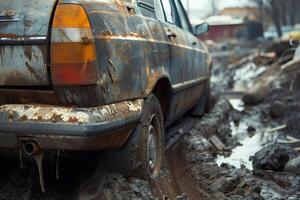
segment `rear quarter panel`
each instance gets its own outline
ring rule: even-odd
[[[98,84],[103,99],[105,104],[126,100],[146,97],[150,93],[156,82],[160,78],[169,76],[168,68],[169,64],[169,51],[165,36],[164,31],[160,23],[155,20],[137,15],[129,12],[123,1],[113,0],[87,0],[81,2],[85,8],[88,14],[92,28],[96,45],[97,58],[99,75]]]
[[[169,77],[172,70],[170,63],[170,45],[174,45],[167,39],[163,25],[157,20],[141,16],[136,9],[135,13],[129,12],[125,4],[130,1],[112,0],[91,0],[79,1],[64,0],[65,3],[79,3],[84,6],[89,17],[96,45],[99,78],[98,83],[99,91],[105,104],[127,100],[131,99],[144,98],[150,94],[156,83],[161,78],[169,78],[172,87],[181,82],[182,73],[190,73],[190,78],[198,76],[193,68],[186,71],[178,71],[178,76]],[[199,68],[195,71],[201,71],[201,76],[205,76],[208,74],[207,59],[207,50],[199,40],[198,47],[203,54],[195,56],[191,53],[191,58],[193,63],[199,63]],[[174,94],[172,101],[176,101],[180,98],[182,102],[186,99],[186,95],[195,93],[191,88],[185,92],[181,90],[180,95]],[[169,117],[176,116],[183,109],[179,109]],[[131,3],[131,8],[136,8]]]

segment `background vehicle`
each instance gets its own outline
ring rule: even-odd
[[[156,176],[161,167],[164,142],[164,127],[169,125],[184,113],[200,103],[203,108],[208,97],[211,59],[206,48],[194,35],[208,31],[208,24],[198,25],[193,32],[186,14],[179,0],[162,1],[146,0],[131,1],[109,0],[86,1],[51,0],[29,1],[5,0],[1,2],[0,33],[0,112],[0,148],[8,149],[21,148],[29,155],[41,154],[45,150],[95,151],[111,149],[119,151],[116,155],[120,161],[120,169],[142,177]]]

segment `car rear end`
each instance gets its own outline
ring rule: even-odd
[[[55,0],[41,0],[37,1],[27,0],[3,0],[0,5],[0,148],[9,149],[20,148],[26,144],[35,144],[44,149],[70,150],[75,151],[118,148],[124,144],[139,118],[142,112],[143,100],[124,101],[104,106],[99,95],[97,54],[92,30],[87,13],[82,5],[73,3],[65,3]]]
[[[41,0],[37,1],[25,0],[20,1],[16,0],[3,0],[0,6],[0,61],[0,86],[1,92],[0,103],[40,103],[80,106],[96,106],[100,104],[102,100],[94,101],[90,98],[89,102],[80,96],[92,96],[87,93],[96,90],[98,76],[97,69],[97,60],[95,50],[95,46],[89,21],[84,9],[81,5],[58,3],[57,0]],[[76,92],[78,88],[89,92]]]

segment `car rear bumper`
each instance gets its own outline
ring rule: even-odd
[[[143,106],[143,99],[139,99],[132,101],[127,101],[98,107],[88,108],[77,108],[61,107],[46,105],[4,105],[0,106],[0,148],[19,148],[22,142],[30,141],[34,141],[43,149],[54,149],[78,151],[87,150],[98,150],[118,148],[126,142],[132,130],[140,118]]]

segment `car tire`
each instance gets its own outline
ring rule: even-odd
[[[113,152],[114,156],[110,155],[108,159],[110,159],[109,163],[115,163],[111,167],[122,173],[128,177],[136,177],[141,178],[147,180],[151,178],[159,175],[161,169],[163,164],[164,144],[164,131],[163,116],[160,104],[158,100],[155,95],[151,94],[145,101],[141,119],[132,133],[127,142],[118,152]]]

